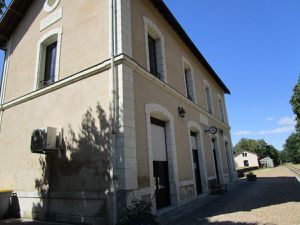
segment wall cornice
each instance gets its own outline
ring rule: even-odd
[[[110,69],[110,58],[98,64],[77,73],[65,78],[58,81],[46,87],[29,93],[4,103],[0,107],[0,112],[10,108],[14,106],[28,101],[69,85],[97,74]],[[183,95],[177,91],[172,87],[166,83],[158,79],[149,72],[143,67],[134,60],[128,56],[124,54],[120,54],[115,57],[115,61],[116,65],[123,63],[131,68],[139,74],[151,82],[174,96],[185,103],[192,107],[199,112],[218,124],[230,129],[230,126],[222,122],[216,117],[208,113],[205,109],[198,105],[192,102]]]

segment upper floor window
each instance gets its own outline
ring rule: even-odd
[[[55,74],[56,60],[57,46],[57,42],[56,42],[52,44],[48,46],[47,46],[46,50],[45,69],[44,76],[44,80],[41,80],[40,82],[40,86],[45,86],[54,82],[55,80]]]
[[[221,96],[218,95],[218,100],[220,112],[220,117],[222,122],[225,122],[225,115],[224,106]]]
[[[191,65],[183,56],[182,60],[183,62],[184,76],[186,92],[186,95],[188,99],[196,103],[196,99],[194,83],[193,74],[193,70]]]
[[[207,81],[204,80],[205,93],[207,105],[207,109],[209,113],[213,115],[213,106],[212,101],[211,88]]]
[[[160,79],[161,75],[158,73],[157,60],[156,44],[156,40],[154,39],[149,35],[148,34],[148,38],[149,54],[150,71],[150,72],[158,78]]]
[[[36,76],[34,86],[34,90],[44,87],[53,83],[58,80],[60,50],[62,29],[55,29],[44,35],[40,40],[38,44],[37,54],[36,71]]]
[[[247,157],[247,152],[243,152],[242,155],[243,157]]]
[[[162,34],[156,25],[151,21],[148,18],[144,17],[145,35],[145,43],[147,62],[147,68],[149,72],[159,79],[165,82],[167,81],[166,67],[165,60],[164,38]]]

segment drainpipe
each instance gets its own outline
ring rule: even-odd
[[[3,49],[5,52],[4,61],[2,67],[2,81],[1,88],[0,105],[0,131],[1,133],[2,121],[4,110],[2,108],[4,103],[6,87],[7,80],[8,66],[9,62],[9,58],[11,46],[11,38],[7,45],[9,47],[5,49]]]
[[[111,20],[110,18],[111,41],[111,74],[110,74],[112,82],[112,87],[111,94],[112,98],[111,117],[111,133],[110,156],[110,162],[111,166],[110,171],[110,205],[111,203],[110,211],[111,209],[110,218],[110,224],[114,225],[117,221],[117,191],[116,168],[116,161],[117,139],[117,126],[118,94],[118,83],[117,72],[115,66],[116,44],[116,11],[117,13],[116,4],[116,0],[110,0]]]

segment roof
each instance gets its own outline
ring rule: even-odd
[[[175,17],[168,8],[162,0],[150,0],[154,5],[167,21],[170,25],[185,43],[189,48],[198,60],[201,62],[211,75],[224,91],[225,93],[230,94],[230,91],[223,82],[217,74],[212,68],[206,60],[201,53],[187,34]]]
[[[246,152],[257,156],[257,154],[253,152],[244,150],[245,151],[243,151],[237,155],[236,154],[235,158],[241,155],[241,154]]]
[[[174,30],[184,42],[195,56],[204,66],[208,71],[221,88],[223,89],[225,93],[230,94],[230,90],[226,86],[217,74],[212,68],[203,56],[190,38],[174,16],[162,0],[150,0]],[[27,11],[30,6],[35,0],[12,0],[7,10],[4,14],[0,22],[0,49],[5,49],[6,43],[13,32]]]
[[[273,162],[273,159],[272,158],[268,156],[269,157],[266,157],[260,160],[261,161],[267,161],[272,160]]]
[[[6,42],[8,41],[11,35],[23,17],[34,0],[13,0],[8,7],[8,8],[2,17],[0,21],[0,49],[5,49]]]

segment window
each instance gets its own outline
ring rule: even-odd
[[[247,157],[247,153],[245,152],[243,153],[242,154],[243,157]]]
[[[39,86],[41,87],[46,86],[54,82],[55,80],[55,74],[56,60],[57,46],[57,42],[55,42],[47,47],[46,50],[46,54],[44,74],[44,79],[42,80],[40,80],[40,82]]]
[[[207,107],[209,113],[212,114],[213,114],[212,107],[212,103],[210,89],[207,85],[205,88],[206,99],[207,101],[207,105],[208,109]]]
[[[244,167],[249,167],[249,163],[248,160],[244,160]]]
[[[35,90],[41,88],[42,88],[55,82],[58,80],[59,66],[60,50],[61,42],[62,28],[58,29],[55,29],[49,32],[42,37],[38,43],[37,50],[37,55],[35,81],[33,89]]]
[[[158,74],[157,61],[156,43],[156,42],[149,34],[148,36],[149,53],[149,55],[150,71],[153,75],[160,79],[160,75]]]
[[[224,122],[225,122],[225,120],[224,109],[222,100],[219,98],[219,103],[220,111],[221,121]]]
[[[196,103],[195,89],[194,85],[193,74],[193,69],[191,65],[186,58],[182,57],[183,67],[184,74],[184,78],[186,93],[187,98],[193,102]]]
[[[206,99],[207,105],[207,109],[209,113],[209,114],[213,115],[213,110],[214,112],[213,108],[212,99],[211,89],[212,90],[210,85],[206,80],[202,81],[204,82],[204,87]]]
[[[144,17],[145,35],[145,43],[147,62],[147,70],[156,77],[161,80],[165,82],[167,81],[167,77],[165,60],[164,39],[163,35],[162,34],[156,25],[151,21],[148,18]]]

